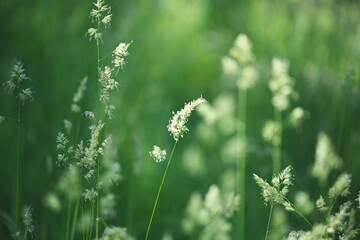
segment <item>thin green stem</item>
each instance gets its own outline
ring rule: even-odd
[[[72,224],[71,229],[70,236],[70,240],[73,240],[74,238],[75,233],[75,229],[77,221],[79,207],[80,199],[79,197],[76,201],[76,204],[74,212]]]
[[[274,175],[280,172],[281,168],[281,159],[282,139],[282,133],[283,129],[282,122],[282,112],[276,109],[274,109],[274,118],[279,127],[279,131],[275,133],[278,135],[276,136],[275,137],[276,141],[274,145],[273,154],[273,175]]]
[[[268,220],[265,239],[266,240],[268,239],[269,227],[270,229],[270,224],[272,216],[273,208],[273,203],[271,203],[271,206]]]
[[[238,161],[237,163],[238,167],[237,171],[238,179],[238,191],[240,196],[242,200],[242,204],[240,205],[239,214],[237,219],[238,223],[237,239],[245,239],[246,234],[245,233],[246,228],[245,227],[246,220],[245,216],[246,202],[246,179],[245,175],[246,171],[246,157],[247,153],[246,142],[246,117],[247,113],[246,109],[247,103],[247,90],[240,90],[238,93],[238,138],[241,142],[241,143],[245,145],[245,151],[240,151]]]
[[[149,234],[151,227],[152,222],[154,215],[158,202],[163,186],[168,170],[170,164],[173,156],[174,151],[176,147],[178,141],[175,141],[171,154],[164,173],[162,179],[157,195],[153,208],[152,212],[148,226],[145,239],[146,240],[148,239]]]
[[[69,239],[70,226],[71,212],[71,201],[69,197],[68,196],[68,201],[67,205],[68,203],[67,210],[67,215],[66,226],[65,239]]]
[[[20,199],[19,192],[19,188],[20,176],[19,172],[20,168],[20,132],[21,128],[20,124],[21,118],[21,103],[19,99],[18,106],[18,113],[17,126],[18,130],[17,143],[17,151],[16,170],[16,193],[15,212],[15,217],[16,231],[18,230],[19,204],[19,197]]]
[[[99,185],[98,187],[99,181],[100,163],[100,157],[97,162],[97,167],[96,186],[97,190],[96,207],[96,220],[95,218],[96,224],[96,240],[98,239],[99,233],[99,221],[100,196]],[[97,61],[98,79],[98,96],[100,96],[100,54],[100,45],[98,41],[97,48]],[[99,101],[98,114],[98,118],[99,116],[99,115],[101,107],[101,103]],[[100,21],[98,18],[98,27],[98,31],[100,28]]]
[[[331,213],[332,209],[334,206],[336,202],[337,198],[337,196],[336,196],[329,206],[330,206],[327,213],[326,218],[327,219],[328,219]]]

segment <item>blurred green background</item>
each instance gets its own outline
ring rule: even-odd
[[[110,28],[105,30],[101,47],[102,56],[111,51],[121,42],[133,41],[125,69],[119,75],[120,89],[114,100],[117,110],[107,130],[117,138],[123,179],[116,189],[118,196],[117,217],[112,224],[124,226],[138,239],[142,239],[145,234],[152,207],[165,165],[154,164],[148,153],[155,143],[170,151],[173,142],[166,129],[172,111],[177,111],[187,102],[201,95],[211,103],[222,93],[236,95],[236,91],[224,80],[220,59],[227,54],[238,33],[246,33],[252,42],[261,83],[248,93],[248,137],[253,149],[248,155],[247,182],[247,239],[258,239],[264,237],[268,210],[260,198],[260,191],[252,179],[253,172],[265,178],[271,178],[271,156],[269,146],[261,139],[261,130],[265,121],[272,118],[271,93],[268,88],[272,57],[286,58],[290,61],[289,75],[296,79],[295,88],[301,98],[295,103],[311,113],[300,131],[284,131],[283,166],[290,164],[295,168],[295,189],[307,191],[315,201],[320,191],[308,173],[313,163],[318,132],[325,131],[330,137],[337,152],[345,162],[343,169],[353,174],[353,194],[357,193],[360,185],[359,171],[360,117],[359,81],[360,39],[360,6],[358,1],[312,0],[276,1],[191,0],[117,1],[107,3],[112,7],[113,18]],[[96,91],[96,45],[84,36],[91,24],[89,16],[93,1],[17,0],[1,0],[0,5],[0,82],[8,79],[14,59],[22,60],[35,90],[34,101],[23,107],[21,146],[21,204],[33,205],[36,222],[35,239],[61,239],[62,213],[53,213],[44,207],[43,198],[57,183],[60,171],[56,165],[56,137],[63,124],[63,119],[69,117],[72,98],[82,77],[89,76],[89,83],[84,102],[84,110],[93,109],[97,102]],[[223,141],[219,136],[212,144],[201,143],[195,127],[202,119],[195,113],[189,124],[190,131],[178,145],[153,223],[151,239],[160,239],[166,231],[176,239],[187,239],[181,227],[190,194],[195,191],[205,194],[211,184],[219,184],[224,171],[219,154]],[[16,123],[4,122],[0,127],[0,211],[11,215],[15,200]],[[205,174],[193,177],[182,162],[184,151],[198,145],[205,162]],[[0,92],[0,115],[17,116],[17,102],[2,88]],[[8,239],[9,233],[4,224],[0,224],[0,239]],[[288,221],[293,228],[305,226],[297,217]],[[85,124],[82,129],[87,132]]]

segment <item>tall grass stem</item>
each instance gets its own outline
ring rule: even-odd
[[[151,228],[152,222],[154,215],[158,202],[163,186],[168,170],[170,164],[173,156],[174,151],[176,147],[178,141],[175,141],[170,157],[163,175],[162,179],[157,195],[152,211],[152,213],[149,222],[146,234],[145,240],[148,240],[149,233]]]
[[[282,121],[282,112],[276,109],[274,109],[274,118],[279,127],[278,132],[276,132],[277,136],[276,137],[276,143],[274,144],[273,155],[273,175],[274,175],[280,172],[281,168],[281,163],[282,135],[283,128]]]
[[[245,151],[240,151],[238,161],[237,163],[238,167],[237,171],[238,179],[238,191],[241,198],[242,199],[237,220],[238,220],[238,224],[237,239],[245,239],[246,234],[245,232],[246,226],[245,228],[246,222],[245,214],[246,204],[246,179],[245,175],[246,171],[246,157],[247,153],[246,142],[246,118],[247,112],[246,108],[247,104],[247,90],[246,89],[242,90],[239,90],[238,95],[238,138],[241,142],[241,144],[245,144]]]

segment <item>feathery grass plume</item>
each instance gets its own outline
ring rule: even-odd
[[[127,232],[125,228],[118,227],[114,226],[108,226],[110,227],[106,227],[100,239],[101,240],[134,240],[134,238],[130,235]]]
[[[27,101],[32,101],[33,99],[33,93],[32,88],[28,87],[28,88],[24,87],[24,84],[26,84],[26,81],[30,81],[31,79],[27,76],[22,62],[20,61],[15,61],[14,66],[13,64],[13,69],[10,74],[10,79],[6,81],[5,81],[4,85],[7,91],[10,95],[13,95],[15,91],[16,98],[20,101],[19,102],[23,104]]]
[[[167,127],[168,130],[173,137],[175,141],[178,141],[180,137],[183,138],[185,133],[189,131],[190,130],[186,127],[186,123],[187,123],[192,111],[196,108],[195,107],[202,103],[206,102],[205,98],[200,97],[190,102],[185,104],[184,108],[179,111],[178,110],[175,114],[173,111],[173,117],[171,118]]]
[[[83,97],[87,87],[88,78],[89,77],[85,76],[80,83],[76,93],[74,94],[73,98],[73,102],[71,106],[71,110],[75,113],[77,113],[81,112],[81,106],[80,108],[79,104]]]
[[[276,145],[280,143],[281,139],[280,139],[281,137],[279,133],[281,133],[281,127],[279,123],[274,121],[268,120],[265,124],[262,130],[262,135],[263,139],[275,146]]]
[[[44,198],[43,197],[43,202],[46,207],[55,212],[60,212],[62,208],[62,205],[60,200],[57,194],[53,192],[48,192]]]
[[[324,132],[320,132],[318,136],[318,141],[317,141],[315,157],[315,162],[311,170],[311,175],[317,178],[320,184],[324,185],[328,177],[332,170],[339,169],[342,165],[342,161],[340,157],[336,153],[330,139]]]
[[[309,117],[309,113],[305,111],[305,110],[300,107],[297,107],[293,109],[288,117],[288,123],[290,127],[298,129],[300,128],[303,121]]]
[[[246,34],[239,34],[235,40],[233,46],[230,50],[230,56],[237,60],[239,64],[244,65],[245,65],[253,61],[254,57],[252,51],[252,44]]]
[[[211,185],[203,200],[200,194],[196,192],[191,195],[186,211],[186,216],[182,223],[182,226],[186,234],[190,236],[197,236],[197,239],[203,240],[208,239],[230,239],[230,233],[231,227],[230,220],[238,209],[239,205],[239,196],[232,194],[226,194],[220,190],[220,188],[216,185]]]
[[[113,63],[115,68],[119,68],[121,69],[125,66],[126,62],[125,61],[125,57],[129,55],[128,49],[132,42],[128,43],[125,43],[121,42],[116,48],[113,52],[112,55],[113,58],[112,63]]]
[[[63,120],[65,131],[66,129],[67,133],[71,133],[70,132],[72,128],[72,122],[67,119],[65,119]]]
[[[33,209],[31,206],[25,206],[23,210],[23,222],[25,229],[23,237],[23,239],[27,239],[27,234],[29,233],[32,237],[35,231],[35,227],[33,217],[32,215]]]
[[[289,64],[286,60],[277,58],[272,59],[272,77],[269,83],[269,87],[273,94],[272,103],[275,108],[279,111],[283,111],[289,108],[290,104],[290,98],[296,94],[293,89],[294,81],[288,74],[288,70]]]
[[[336,198],[339,196],[345,197],[346,196],[350,194],[350,190],[351,180],[351,175],[346,173],[344,173],[339,176],[334,185],[330,188],[328,194],[330,199],[331,198]]]
[[[283,170],[283,171],[276,175],[272,178],[271,185],[261,178],[255,174],[253,174],[255,182],[259,185],[262,190],[262,196],[266,206],[269,202],[271,206],[270,214],[269,215],[266,233],[265,239],[269,238],[268,237],[270,223],[273,210],[273,204],[276,203],[282,205],[286,211],[295,212],[300,216],[312,227],[312,225],[303,214],[296,209],[294,204],[289,201],[286,197],[287,193],[289,192],[289,188],[292,183],[293,176],[291,172],[292,169],[290,165]]]
[[[343,226],[346,224],[345,221],[346,223],[345,219],[349,216],[350,212],[350,208],[351,204],[350,202],[345,202],[345,203],[341,205],[338,212],[334,215],[330,216],[330,218],[328,222],[328,227],[327,232],[331,234],[336,234],[336,232],[343,232],[344,230]]]
[[[255,174],[253,174],[255,182],[259,185],[262,190],[262,196],[266,205],[269,203],[271,204],[276,203],[283,205],[287,211],[293,211],[295,210],[290,202],[286,198],[287,193],[289,192],[289,188],[292,183],[293,176],[291,172],[292,168],[290,165],[277,175],[272,178],[271,185],[261,178]]]
[[[77,199],[81,196],[81,183],[80,172],[77,166],[73,164],[69,164],[67,169],[65,171],[61,176],[59,180],[57,185],[57,189],[63,194],[67,196],[67,198],[73,201]]]
[[[0,116],[0,124],[1,124],[5,121],[5,117],[4,116]]]
[[[99,182],[99,188],[103,194],[101,195],[100,202],[100,214],[103,219],[108,220],[113,220],[116,216],[116,195],[112,193],[112,186],[117,185],[122,178],[121,172],[121,168],[120,164],[117,160],[117,149],[116,144],[113,139],[111,135],[107,136],[102,144],[103,151],[103,155],[101,170],[101,174]]]
[[[150,156],[154,159],[154,161],[158,163],[164,161],[166,158],[166,151],[161,149],[161,148],[155,145],[153,146],[153,150],[149,152]]]
[[[65,133],[59,132],[56,140],[57,144],[56,147],[57,151],[58,151],[56,164],[59,166],[66,165],[64,164],[68,163],[69,158],[69,154],[73,153],[72,152],[72,148],[71,145],[68,149],[67,145],[69,142],[69,141],[64,134]]]
[[[320,195],[320,196],[316,202],[316,207],[318,210],[318,211],[322,212],[326,212],[328,210],[328,206],[327,208],[324,198]]]
[[[93,27],[88,29],[86,34],[89,35],[89,40],[95,39],[98,45],[100,44],[100,40],[102,43],[102,34],[100,31],[100,27],[102,24],[105,28],[109,26],[111,21],[112,14],[111,13],[111,8],[107,5],[105,4],[104,0],[97,0],[94,4],[95,8],[92,9],[90,13],[90,17],[92,21],[96,23],[96,26]]]

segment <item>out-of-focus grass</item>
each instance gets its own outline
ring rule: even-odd
[[[296,79],[296,88],[301,96],[298,103],[310,112],[310,119],[306,121],[301,133],[285,132],[284,161],[293,165],[299,188],[308,190],[316,197],[318,193],[310,187],[314,179],[308,178],[308,170],[313,161],[316,138],[319,131],[325,130],[331,137],[350,172],[359,169],[358,156],[359,131],[358,74],[353,82],[346,81],[347,68],[352,64],[357,71],[360,54],[359,4],[355,2],[322,0],[318,1],[221,1],[187,0],[173,1],[160,0],[156,1],[111,1],[114,18],[110,29],[105,31],[102,56],[116,48],[119,41],[134,41],[129,50],[128,65],[120,75],[121,86],[116,103],[118,107],[111,127],[119,143],[119,160],[123,167],[124,181],[117,187],[120,195],[118,217],[114,223],[129,227],[129,231],[140,239],[144,236],[148,219],[161,175],[164,166],[155,165],[147,155],[153,144],[161,144],[169,149],[171,141],[166,127],[172,111],[181,107],[183,102],[203,94],[210,102],[229,87],[222,79],[220,60],[227,52],[237,34],[244,31],[250,37],[260,70],[260,85],[249,94],[248,117],[252,121],[248,126],[248,136],[256,145],[258,152],[250,154],[247,181],[251,205],[247,213],[252,215],[247,219],[248,239],[262,238],[265,225],[259,191],[250,178],[253,171],[271,174],[271,164],[266,145],[261,139],[260,130],[265,120],[272,117],[270,94],[267,85],[270,75],[270,62],[272,57],[281,57],[290,60],[290,75]],[[57,228],[57,220],[46,220],[57,216],[43,210],[42,197],[56,184],[58,172],[55,163],[55,137],[69,110],[72,96],[83,76],[88,75],[90,82],[84,108],[94,105],[96,90],[96,49],[85,37],[86,30],[90,25],[88,14],[91,7],[91,2],[55,1],[13,1],[5,0],[0,2],[0,17],[3,23],[0,29],[0,74],[1,82],[8,77],[8,71],[14,58],[22,59],[36,91],[34,102],[25,108],[23,121],[21,185],[21,203],[31,203],[35,210],[36,236],[42,239],[56,238],[62,230]],[[221,169],[216,168],[219,155],[217,149],[203,145],[201,151],[206,153],[209,174],[200,179],[192,179],[182,166],[180,153],[196,141],[196,131],[192,131],[179,149],[165,188],[152,231],[154,240],[160,238],[166,230],[179,238],[183,237],[180,225],[190,193],[196,190],[203,193],[215,182]],[[0,212],[13,208],[14,173],[16,148],[14,133],[16,126],[10,122],[0,126],[1,193]],[[9,100],[4,91],[0,90],[0,114],[13,115],[16,102]],[[1,224],[0,237],[7,236],[6,229]],[[360,185],[360,179],[354,175],[354,186]]]

